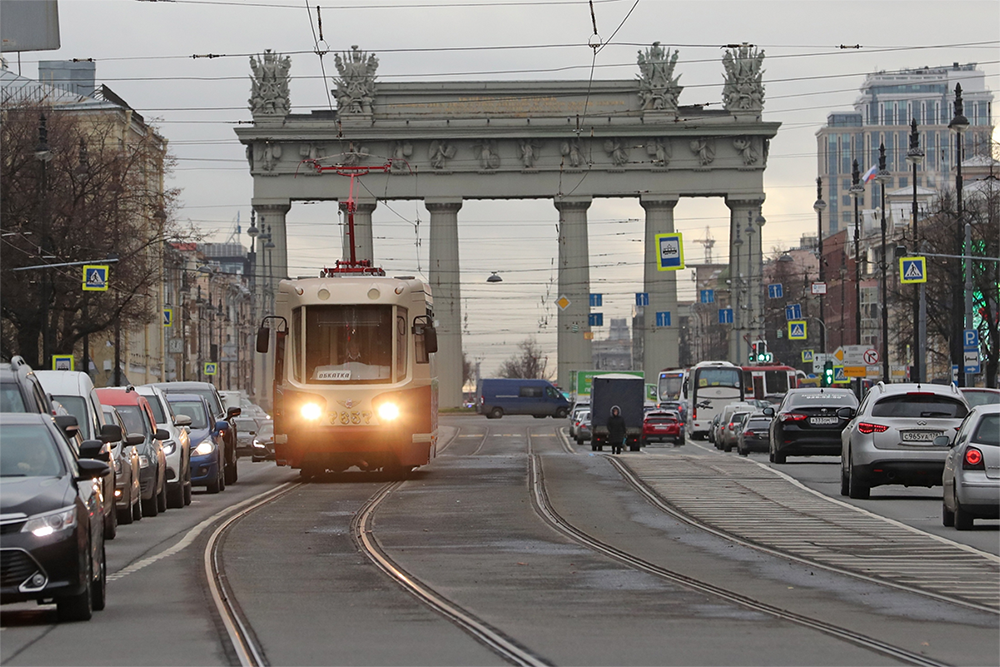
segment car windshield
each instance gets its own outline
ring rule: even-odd
[[[647,423],[658,424],[664,424],[675,423],[677,420],[673,417],[665,415],[651,415],[645,419]]]
[[[1000,393],[989,391],[964,391],[963,394],[970,407],[974,407],[982,405],[996,404],[1000,403]]]
[[[255,420],[251,419],[236,419],[235,421],[238,432],[243,433],[257,430],[257,424]]]
[[[257,434],[260,438],[272,437],[274,432],[273,424],[264,424],[259,430]]]
[[[770,425],[770,420],[766,419],[751,419],[746,425],[747,430],[768,430]]]
[[[116,407],[126,426],[129,433],[141,434],[145,437],[151,436],[148,425],[139,406],[135,405],[123,405]]]
[[[5,413],[12,412],[23,413],[27,412],[25,403],[17,385],[13,382],[5,382],[0,385],[0,411]]]
[[[972,440],[973,443],[991,446],[1000,446],[1000,414],[984,415],[980,421]]]
[[[878,401],[872,408],[872,417],[907,418],[964,418],[968,411],[965,405],[960,400],[934,394],[904,394],[906,395],[888,396]]]
[[[200,401],[188,400],[171,400],[171,402],[175,415],[187,415],[192,419],[191,428],[196,430],[208,428],[209,424],[204,404]]]
[[[3,443],[3,454],[0,458],[0,477],[55,477],[64,475],[64,465],[50,430],[43,424],[0,424],[0,439]]]
[[[97,437],[96,434],[90,432],[92,428],[92,423],[88,417],[85,401],[84,397],[76,396],[63,396],[52,397],[57,401],[66,409],[68,413],[76,418],[78,424],[84,439],[91,439]]]
[[[169,422],[164,412],[163,407],[159,399],[154,395],[147,395],[146,397],[153,413],[154,418],[158,424],[164,424]]]

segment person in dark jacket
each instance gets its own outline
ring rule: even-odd
[[[607,421],[608,435],[609,441],[612,447],[612,454],[620,454],[623,450],[623,443],[626,436],[626,424],[624,419],[621,414],[620,407],[616,405],[611,408],[611,413]]]

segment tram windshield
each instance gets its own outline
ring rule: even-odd
[[[394,337],[392,305],[333,305],[315,306],[305,306],[305,346],[306,376],[310,382],[391,382],[392,360]]]

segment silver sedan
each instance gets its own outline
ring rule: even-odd
[[[955,439],[955,443],[948,453],[943,473],[943,498],[942,519],[944,526],[953,526],[959,530],[971,530],[975,518],[994,519],[1000,518],[1000,404],[980,405],[970,411],[960,427]]]

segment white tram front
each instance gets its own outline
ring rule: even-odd
[[[428,462],[436,453],[438,430],[438,386],[430,355],[437,349],[429,287],[413,276],[386,278],[379,268],[366,272],[327,270],[318,278],[281,281],[277,290],[275,315],[265,318],[258,334],[257,351],[266,353],[270,336],[269,323],[276,324],[273,415],[277,464],[298,468],[307,477],[329,470],[342,471],[354,465],[363,470],[383,470],[404,473]]]

